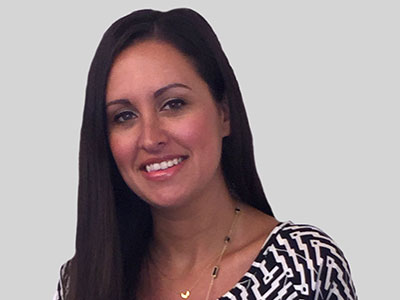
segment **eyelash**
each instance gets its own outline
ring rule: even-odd
[[[185,101],[179,98],[175,98],[166,102],[162,107],[163,110],[169,110],[176,111],[182,109],[183,106],[186,105]],[[170,106],[170,108],[167,108],[167,106]]]
[[[137,116],[131,111],[123,111],[114,116],[114,122],[119,123],[123,123]]]
[[[169,100],[162,106],[161,110],[168,111],[178,111],[182,109],[182,107],[186,105],[185,101],[179,98],[175,98],[170,100]],[[137,117],[135,113],[129,110],[125,110],[125,111],[120,112],[114,116],[113,121],[116,123],[121,124],[126,122]]]

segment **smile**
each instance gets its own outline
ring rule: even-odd
[[[169,160],[161,161],[163,162],[149,164],[145,166],[145,170],[149,173],[150,172],[161,170],[164,170],[170,168],[179,164],[183,161],[183,158],[181,157],[177,158],[176,158]]]

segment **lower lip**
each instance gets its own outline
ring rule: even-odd
[[[168,179],[174,175],[182,168],[186,161],[187,160],[184,160],[177,165],[176,165],[163,170],[148,172],[142,169],[143,175],[147,180],[156,181],[163,181]]]

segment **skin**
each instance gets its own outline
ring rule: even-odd
[[[186,205],[188,199],[195,199],[208,188],[219,190],[224,183],[219,163],[223,137],[229,134],[229,119],[221,108],[216,105],[210,93],[207,85],[194,71],[189,61],[167,44],[143,43],[126,50],[117,58],[112,68],[107,89],[107,99],[109,122],[109,139],[113,154],[123,178],[134,191],[153,206],[175,208]],[[179,171],[172,174],[158,174],[150,181],[142,167],[145,162],[153,159],[157,160],[166,157],[186,157]],[[119,118],[121,111],[127,115]]]
[[[211,264],[222,250],[224,237],[231,226],[237,201],[231,197],[224,180],[220,164],[222,139],[230,133],[229,112],[224,105],[215,103],[207,85],[197,73],[190,60],[168,43],[151,40],[129,46],[116,59],[111,70],[107,88],[106,100],[110,147],[120,172],[128,186],[151,206],[154,224],[154,230],[149,257],[143,267],[139,294],[141,299],[176,299],[181,290],[190,288],[199,280],[189,299],[204,299],[210,280]],[[276,220],[247,205],[240,204],[242,211],[235,226],[232,240],[222,261],[220,274],[213,287],[210,299],[219,297],[235,285],[249,268],[270,231],[277,224]],[[179,157],[183,159],[180,164],[169,169],[150,172],[145,171],[145,165]]]

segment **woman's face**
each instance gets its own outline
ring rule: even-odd
[[[228,112],[221,106],[216,104],[207,85],[197,73],[189,59],[168,43],[157,41],[146,41],[131,46],[123,51],[116,59],[111,70],[107,87],[106,102],[110,146],[115,160],[121,174],[128,186],[137,194],[153,206],[162,207],[180,206],[189,200],[212,192],[220,187],[223,179],[220,163],[223,136],[228,136],[230,131]]]

